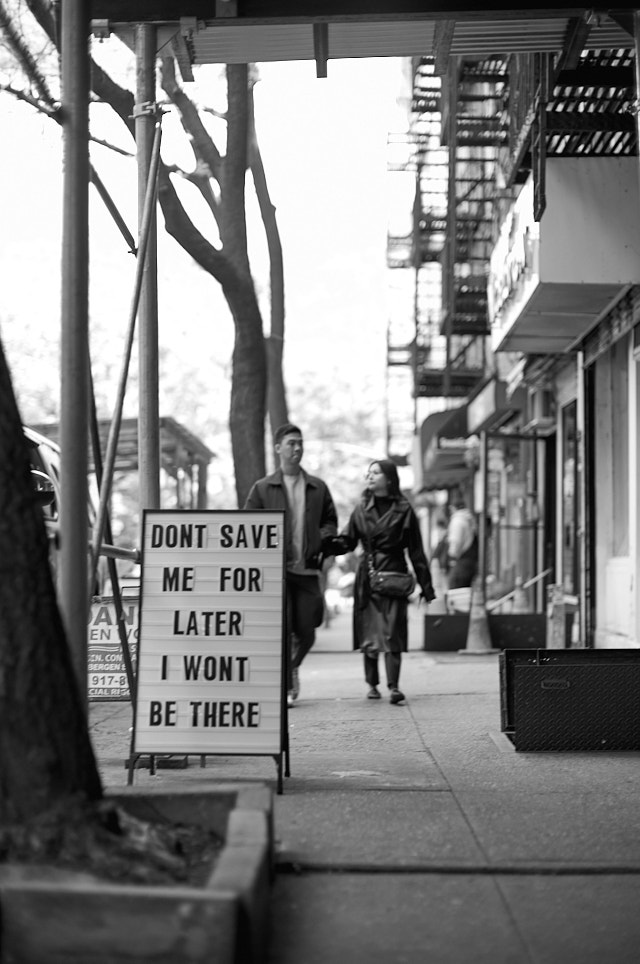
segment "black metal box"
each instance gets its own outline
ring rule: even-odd
[[[530,650],[545,645],[547,616],[543,613],[494,613],[488,612],[487,616],[491,646],[496,649],[523,649]],[[466,647],[469,619],[469,612],[450,614],[426,614],[424,618],[424,637],[423,648],[428,651],[445,652],[456,651]],[[567,645],[570,643],[573,614],[566,616],[565,638]]]
[[[465,648],[468,634],[469,613],[448,614],[425,614],[424,619],[424,634],[423,649],[428,651],[443,652],[455,652]]]
[[[640,751],[640,649],[594,650],[536,650],[504,651],[500,656],[501,725],[518,751]]]

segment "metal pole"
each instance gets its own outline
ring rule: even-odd
[[[577,452],[579,479],[579,489],[577,494],[579,499],[578,532],[579,573],[578,604],[580,643],[581,648],[587,646],[587,502],[588,495],[587,486],[586,439],[586,404],[584,352],[579,350],[576,361],[577,367],[577,422],[576,426],[578,443]]]
[[[157,236],[155,205],[149,228],[149,237],[143,273],[138,331],[139,357],[139,408],[138,431],[139,453],[139,492],[140,520],[144,508],[160,508],[160,447],[158,369]],[[157,31],[152,24],[137,24],[135,33],[136,65],[136,93],[135,126],[138,172],[138,209],[140,226],[143,222],[145,198],[151,163],[156,117],[156,65]]]
[[[457,66],[455,60],[451,58],[447,77],[448,81],[449,111],[448,138],[448,178],[446,254],[445,262],[446,272],[444,283],[446,294],[446,312],[445,325],[446,347],[446,359],[443,386],[443,395],[448,398],[451,394],[452,338],[453,334],[456,292],[455,270],[457,247],[457,203],[456,190],[458,90]]]
[[[206,462],[203,460],[198,462],[198,477],[197,500],[197,509],[205,509],[208,507],[207,498],[207,482],[208,468]]]
[[[640,10],[635,10],[633,14],[634,41],[635,49],[635,109],[634,113],[635,119],[637,136],[640,137]]]
[[[149,242],[150,226],[155,209],[156,199],[157,173],[159,161],[161,138],[161,125],[159,119],[156,127],[139,240],[138,245],[134,289],[127,330],[123,360],[116,396],[115,408],[111,423],[107,442],[102,483],[100,487],[100,497],[93,537],[92,575],[94,580],[100,548],[103,537],[108,504],[111,491],[128,374],[136,323],[140,302],[146,254]]]
[[[488,432],[484,429],[480,434],[480,458],[481,492],[480,504],[481,508],[478,529],[478,575],[482,589],[484,599],[486,594],[487,528],[486,524],[488,508]]]
[[[81,696],[87,707],[88,498],[88,284],[89,98],[89,3],[85,0],[65,0],[61,8],[63,169],[61,332],[61,385],[60,408],[61,476],[60,520],[61,540],[59,583],[60,606]]]
[[[136,255],[136,245],[134,239],[118,209],[101,179],[93,166],[91,166],[90,171],[91,179],[104,203],[128,245],[130,253]]]

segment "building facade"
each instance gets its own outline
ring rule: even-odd
[[[471,492],[483,535],[481,572],[488,601],[519,593],[519,605],[541,613],[558,591],[573,620],[566,646],[634,647],[640,639],[640,524],[638,518],[638,359],[640,355],[640,172],[637,150],[634,31],[611,30],[604,17],[590,24],[585,16],[571,48],[496,56],[451,56],[439,67],[437,57],[414,62],[413,129],[417,136],[437,119],[440,147],[447,148],[447,185],[437,208],[427,167],[430,142],[424,135],[419,153],[412,256],[416,273],[437,262],[442,293],[438,335],[445,340],[445,362],[438,371],[429,367],[429,341],[418,309],[416,316],[416,395],[432,394],[440,408],[422,420],[416,434],[414,496],[430,515],[440,510],[443,494],[461,485]]]

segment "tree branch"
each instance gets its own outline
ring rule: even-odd
[[[161,86],[171,101],[178,109],[182,126],[189,139],[197,162],[205,164],[209,169],[213,178],[220,183],[220,177],[223,160],[216,146],[201,120],[198,110],[184,90],[177,82],[175,71],[175,61],[173,57],[164,57],[161,61]]]
[[[256,131],[254,110],[253,87],[249,94],[248,126],[249,130],[249,162],[267,242],[270,264],[271,314],[271,335],[284,339],[284,324],[285,310],[284,306],[283,263],[282,246],[276,216],[276,209],[271,200]]]
[[[164,165],[167,173],[175,173],[184,179],[195,185],[210,209],[217,224],[218,223],[219,207],[217,200],[213,192],[210,182],[210,171],[206,166],[203,171],[199,165],[191,172],[187,172],[175,164],[170,165]]]
[[[50,109],[42,112],[52,115],[59,109],[59,105],[51,92],[44,76],[40,71],[35,58],[15,29],[13,21],[2,0],[0,0],[0,25],[8,41],[9,46],[25,74],[32,81],[38,92],[41,100]]]
[[[25,91],[16,88],[9,84],[0,84],[0,90],[10,94],[18,100],[22,101],[28,104],[37,111],[51,118],[60,124],[61,122],[59,105],[51,106],[51,104],[39,100]]]
[[[9,84],[0,84],[0,89],[32,107],[38,112],[50,118],[60,125],[62,124],[62,118],[59,104],[52,108],[47,104],[40,101],[27,92],[16,88]],[[105,140],[89,134],[89,140],[114,152],[127,157],[134,157],[135,154]]]
[[[270,278],[270,335],[266,340],[268,372],[267,389],[267,408],[272,432],[280,425],[288,421],[288,408],[282,367],[284,346],[285,316],[283,256],[275,208],[271,200],[256,132],[253,90],[253,83],[249,92],[249,112],[248,116],[249,134],[248,140],[249,161],[266,237],[269,256]]]
[[[248,260],[245,199],[246,174],[248,151],[248,105],[249,99],[248,64],[227,64],[228,102],[227,149],[221,184],[224,200],[221,234],[223,246],[239,271],[250,277],[250,269]]]
[[[166,230],[191,256],[202,268],[213,276],[223,287],[238,282],[227,258],[206,239],[189,218],[176,192],[169,175],[169,169],[161,163],[159,174],[158,196],[164,215]]]
[[[53,44],[59,49],[59,40],[56,22],[54,15],[54,5],[46,0],[26,0],[27,6],[37,22]]]

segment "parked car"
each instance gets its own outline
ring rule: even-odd
[[[23,425],[24,436],[28,446],[32,480],[41,506],[49,540],[52,557],[52,563],[55,570],[55,558],[59,545],[60,462],[60,450],[58,445],[39,433]]]
[[[32,478],[38,500],[42,508],[43,516],[49,540],[51,566],[55,577],[60,543],[60,529],[59,518],[61,489],[60,476],[60,448],[56,443],[27,426],[23,426],[24,435],[28,446]],[[95,508],[89,496],[87,508],[89,531],[89,540],[96,516]],[[105,567],[102,559],[96,579],[97,584],[94,588],[94,595],[100,595]]]

